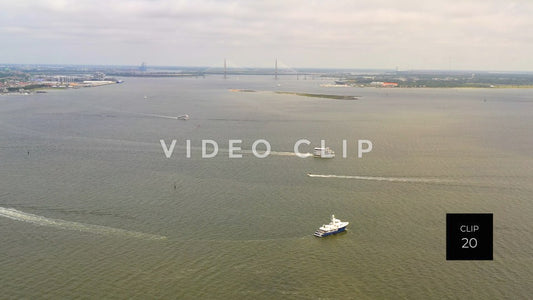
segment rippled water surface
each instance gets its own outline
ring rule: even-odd
[[[525,299],[533,294],[533,96],[531,89],[392,89],[320,87],[323,80],[274,79],[260,76],[230,78],[150,79],[127,78],[123,84],[26,96],[0,96],[0,277],[2,298],[146,298],[273,299],[494,298]],[[453,212],[494,212],[494,261],[445,261],[445,214]],[[303,137],[311,141],[308,151],[323,140],[338,153],[336,159],[299,158],[292,154],[294,143]],[[311,234],[333,214],[350,223],[347,232],[320,240]],[[273,93],[274,90],[359,96],[359,100],[334,100]],[[256,139],[268,139],[273,153],[263,160],[253,156],[249,150]],[[219,144],[219,154],[212,159],[201,158],[201,139],[212,139]],[[243,158],[228,158],[228,139],[242,139]],[[373,151],[359,159],[356,152],[358,139],[372,140]],[[159,139],[178,139],[172,158],[166,158]],[[342,158],[342,139],[348,140],[347,158]],[[168,118],[189,113],[189,122]],[[191,140],[191,158],[186,158],[186,139]],[[230,89],[251,89],[259,92],[235,92]]]

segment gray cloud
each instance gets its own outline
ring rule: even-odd
[[[4,42],[0,50],[0,62],[15,63],[137,64],[144,60],[153,65],[206,65],[219,64],[225,56],[242,65],[257,66],[270,66],[275,56],[292,66],[303,67],[387,68],[448,69],[533,70],[533,61],[529,57],[533,49],[533,17],[533,1],[396,1],[392,0],[360,1],[216,1],[112,0],[100,2],[90,1],[41,0],[37,1],[9,1],[0,4],[0,39]]]

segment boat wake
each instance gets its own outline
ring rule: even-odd
[[[323,178],[330,178],[349,179],[366,180],[377,181],[400,182],[423,183],[451,183],[455,181],[445,179],[429,178],[423,178],[401,177],[382,177],[360,176],[334,175],[312,174],[308,173],[307,175],[310,177]]]
[[[297,156],[294,152],[276,151],[271,151],[269,155],[278,156]],[[236,154],[245,154],[250,155],[248,154],[253,154],[253,150],[237,150],[233,152]],[[300,154],[304,157],[309,157],[314,156],[310,153],[302,153]],[[229,153],[229,149],[219,149],[219,151],[225,153]],[[263,150],[257,150],[258,154],[263,154]]]
[[[176,116],[170,116],[154,114],[141,113],[137,113],[137,114],[151,117],[162,118],[178,120],[179,118]]]
[[[284,156],[297,156],[296,153],[292,152],[281,152],[273,151],[272,150],[271,155]],[[304,157],[309,157],[314,156],[310,153],[299,153]]]
[[[35,224],[35,225],[46,226],[62,229],[79,231],[110,236],[130,237],[151,240],[160,240],[167,238],[164,236],[156,235],[133,231],[97,225],[87,224],[63,220],[57,219],[53,219],[20,211],[12,208],[8,208],[0,207],[0,216],[19,221]]]

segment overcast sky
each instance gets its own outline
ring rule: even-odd
[[[198,66],[221,66],[225,57],[235,66],[271,67],[276,57],[290,67],[306,67],[432,69],[507,70],[533,71],[533,0],[510,1],[432,0],[368,0],[276,1],[132,0],[69,0],[2,0],[0,4],[0,63],[44,63],[137,65],[144,61],[149,65]]]

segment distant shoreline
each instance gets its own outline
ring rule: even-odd
[[[81,84],[72,85],[66,86],[54,86],[46,84],[34,84],[26,86],[5,88],[9,90],[6,92],[2,92],[0,89],[0,95],[29,95],[42,93],[46,93],[51,90],[58,90],[75,89],[95,87],[110,85],[114,84],[118,84],[118,82],[112,81],[91,81],[93,82],[88,82]]]
[[[316,98],[321,98],[337,100],[358,100],[359,96],[344,95],[324,94],[306,93],[300,92],[278,91],[272,91],[272,93],[278,94],[291,95]],[[231,89],[228,91],[233,92],[242,92],[246,93],[265,92],[271,92],[269,91],[259,91],[248,89]]]

